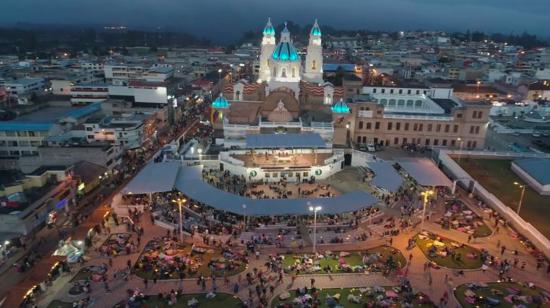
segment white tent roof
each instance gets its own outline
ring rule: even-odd
[[[181,162],[159,162],[161,163],[150,162],[130,181],[122,191],[123,194],[144,194],[170,191],[174,188]]]
[[[390,192],[396,192],[401,186],[403,182],[403,178],[397,172],[390,163],[382,161],[378,161],[374,162],[369,162],[366,166],[374,172],[374,178],[371,182],[377,187],[385,189]]]
[[[401,160],[397,163],[407,172],[409,176],[413,177],[417,183],[423,186],[441,186],[452,187],[452,183],[446,175],[429,159],[421,158],[422,159]]]
[[[260,134],[246,135],[246,148],[253,149],[301,148],[326,148],[326,144],[322,138],[318,133],[292,133],[288,134]]]

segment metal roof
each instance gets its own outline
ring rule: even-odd
[[[173,190],[179,170],[181,162],[165,162],[157,163],[151,162],[144,167],[126,186],[122,191],[123,194],[144,194],[160,192],[167,192]]]
[[[416,182],[422,186],[443,186],[452,187],[452,184],[448,177],[429,159],[412,159],[410,160],[400,160],[398,163],[408,174],[410,176],[416,180]]]
[[[537,181],[540,185],[546,185],[550,184],[550,159],[525,158],[527,159],[521,159],[515,160],[512,162],[524,171]]]
[[[315,133],[305,133],[303,134],[262,134],[246,135],[246,148],[253,149],[267,149],[290,148],[327,148],[326,144],[319,134]]]
[[[218,189],[202,180],[202,166],[195,166],[193,167],[181,167],[175,187],[189,197],[195,200],[217,209],[243,215],[261,216],[274,215],[310,215],[309,206],[313,205],[322,207],[321,214],[336,214],[356,211],[376,204],[379,200],[365,191],[353,191],[336,197],[330,198],[296,199],[253,199],[237,195]]]
[[[403,178],[397,172],[390,163],[382,161],[375,162],[369,162],[366,166],[374,172],[374,178],[371,182],[376,186],[387,190],[390,192],[396,192],[400,188],[403,183]]]

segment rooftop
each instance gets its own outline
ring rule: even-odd
[[[264,149],[283,148],[326,148],[326,144],[319,134],[313,133],[309,133],[305,134],[262,134],[246,135],[246,148]]]
[[[550,184],[550,159],[544,159],[528,158],[526,159],[522,159],[514,160],[513,163],[527,173],[539,183],[542,185],[546,185]]]

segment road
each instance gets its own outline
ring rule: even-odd
[[[101,204],[106,205],[110,204],[113,198],[154,156],[164,144],[160,144],[155,147],[155,150],[151,151],[146,159],[146,163],[138,167],[133,175],[114,188],[108,188],[106,185],[95,190],[92,194],[85,197],[79,204],[78,212],[85,218],[77,226],[68,228],[68,233],[71,237],[83,229],[87,230],[100,223],[103,218],[105,213],[109,210],[108,206],[97,206]],[[28,244],[28,250],[32,250],[37,252],[42,256],[48,256],[54,253],[60,239],[59,235],[58,228],[43,228],[36,233],[34,241]],[[22,273],[17,272],[16,267],[12,267],[0,275],[0,299],[4,299],[8,295],[10,288],[14,286],[25,278],[31,276],[34,268],[26,272]],[[195,119],[185,127],[182,131],[174,135],[178,137],[192,130],[199,123],[199,119]],[[103,199],[98,200],[102,195]],[[45,240],[39,242],[41,238]],[[173,141],[173,139],[167,142]]]

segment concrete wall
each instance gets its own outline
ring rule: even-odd
[[[521,234],[531,241],[538,249],[544,253],[546,257],[550,257],[550,240],[548,239],[533,226],[522,218],[513,210],[507,206],[491,193],[478,183],[475,183],[473,191],[474,194],[502,216]],[[438,162],[443,168],[445,173],[453,179],[460,179],[460,182],[476,181],[472,177],[453,160],[448,154],[453,153],[458,154],[459,151],[450,151],[440,150],[438,158]],[[461,157],[470,156],[493,158],[509,158],[512,153],[500,153],[488,152],[483,152],[461,151]],[[519,158],[522,153],[513,153]]]

